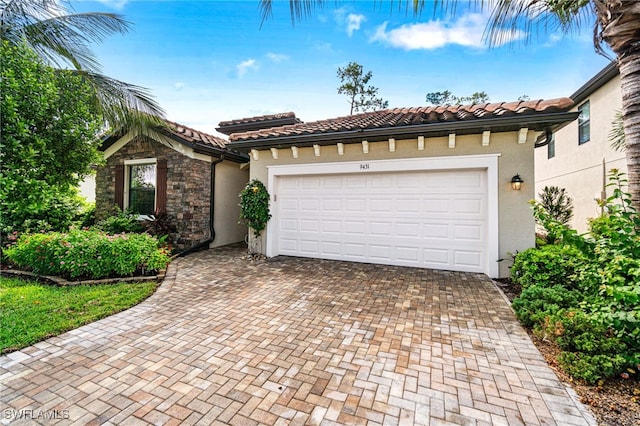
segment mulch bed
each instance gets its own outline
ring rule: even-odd
[[[559,352],[558,348],[549,342],[539,338],[531,333],[531,330],[527,330],[532,340],[551,367],[562,381],[569,383],[579,396],[582,403],[589,406],[596,418],[599,425],[614,426],[640,426],[640,378],[634,377],[625,380],[621,378],[610,379],[599,384],[592,386],[576,381],[559,369],[556,359]],[[496,280],[496,284],[509,300],[511,301],[520,294],[521,288],[508,279]]]

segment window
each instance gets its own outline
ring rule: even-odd
[[[146,159],[144,160],[132,160],[124,162],[126,166],[125,177],[126,180],[124,197],[125,201],[125,208],[140,215],[154,215],[156,207],[156,189],[157,185],[156,174],[156,164],[155,159]]]
[[[551,133],[548,137],[547,146],[547,155],[548,159],[554,158],[555,156],[555,134]]]
[[[590,139],[590,105],[588,101],[577,108],[580,114],[578,118],[579,144],[587,143]]]

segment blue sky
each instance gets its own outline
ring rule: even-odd
[[[257,1],[102,0],[73,2],[76,12],[99,11],[120,13],[134,25],[125,36],[114,36],[94,48],[106,75],[149,88],[166,111],[169,119],[212,134],[219,121],[293,110],[301,120],[310,121],[347,115],[350,109],[345,96],[337,94],[337,69],[355,60],[373,73],[372,83],[392,107],[424,106],[426,93],[447,90],[462,97],[477,91],[487,91],[492,101],[512,101],[525,94],[534,99],[568,96],[608,63],[607,59],[594,53],[591,28],[586,26],[577,34],[543,33],[524,44],[523,33],[512,34],[513,42],[489,49],[481,39],[488,14],[467,12],[461,5],[455,18],[434,17],[430,8],[419,17],[391,7],[388,2],[346,1],[319,11],[292,27],[287,1],[275,1],[273,17],[260,28],[261,19]]]

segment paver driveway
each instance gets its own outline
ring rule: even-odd
[[[130,310],[0,358],[1,402],[4,423],[21,416],[59,415],[58,424],[291,424],[544,424],[579,425],[595,423],[585,408],[574,400],[545,363],[490,280],[481,275],[326,261],[283,258],[267,261],[243,261],[241,248],[225,248],[192,255],[173,264],[163,285],[151,298]],[[14,424],[29,424],[34,421],[22,419]]]

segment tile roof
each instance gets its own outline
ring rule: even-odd
[[[282,113],[267,115],[257,116],[226,121],[222,121],[218,124],[221,127],[233,125],[254,123],[261,122],[277,120],[282,119],[296,119],[296,116],[294,112],[286,112]]]
[[[276,114],[257,116],[220,122],[216,130],[227,135],[234,133],[240,133],[261,130],[261,129],[277,127],[288,125],[294,125],[302,122],[298,119],[293,112],[285,112]]]
[[[176,136],[190,143],[198,143],[212,146],[212,147],[224,149],[229,142],[225,139],[202,132],[196,130],[175,122],[165,120],[169,127],[169,131]]]
[[[266,140],[274,138],[300,136],[374,129],[399,128],[406,126],[426,125],[441,123],[449,123],[453,124],[477,120],[494,119],[505,117],[526,117],[549,113],[565,112],[573,106],[574,102],[568,97],[548,100],[537,100],[493,103],[469,105],[435,106],[428,106],[409,108],[396,108],[358,114],[319,121],[282,126],[230,134],[230,141],[234,143]]]

